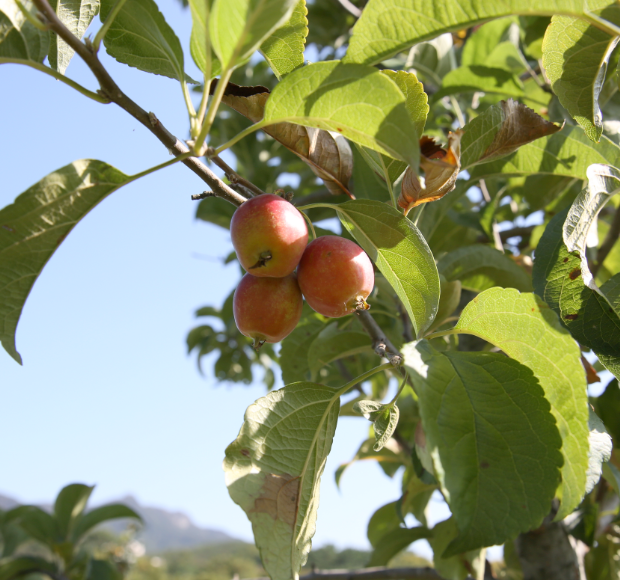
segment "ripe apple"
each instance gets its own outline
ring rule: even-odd
[[[293,272],[300,260],[308,241],[308,230],[303,216],[291,203],[276,195],[270,194],[262,194],[243,203],[233,214],[230,231],[233,245],[240,263],[247,272],[257,277],[273,277],[278,278],[287,276]]]
[[[236,324],[240,332],[254,340],[253,347],[258,350],[264,342],[274,343],[278,342],[290,334],[300,320],[302,311],[302,296],[295,273],[282,278],[257,277],[250,274],[245,274],[236,289],[233,299],[233,312]]]
[[[365,300],[373,289],[374,283],[374,272],[372,263],[365,252],[356,244],[344,238],[328,235],[316,239],[307,246],[298,267],[298,280],[301,290],[309,305],[317,312],[325,316],[336,318],[352,313],[356,310],[370,308]]]

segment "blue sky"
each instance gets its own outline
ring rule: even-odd
[[[0,492],[26,502],[50,501],[62,486],[75,481],[97,485],[92,502],[100,503],[133,493],[142,503],[184,511],[200,525],[224,530],[237,537],[251,540],[251,528],[244,514],[228,497],[221,467],[225,447],[238,433],[246,407],[265,392],[260,384],[245,388],[216,383],[207,363],[208,377],[202,378],[185,349],[185,336],[195,323],[193,311],[204,304],[220,305],[240,277],[238,269],[204,257],[225,257],[232,249],[227,231],[194,219],[195,205],[189,195],[205,190],[205,184],[179,164],[128,185],[109,197],[77,226],[44,269],[28,299],[18,328],[17,345],[25,364],[21,368],[3,350],[0,354],[0,399],[3,404],[0,425]],[[0,157],[1,207],[50,172],[80,158],[102,159],[130,175],[169,159],[167,151],[150,133],[117,106],[97,104],[50,77],[18,65],[0,66],[2,92]],[[340,422],[323,481],[315,545],[367,547],[366,523],[376,508],[399,497],[399,478],[390,481],[373,462],[358,463],[343,476],[341,492],[337,490],[332,476],[339,463],[349,460],[367,434],[368,424],[362,419],[345,418]],[[123,90],[147,110],[152,110],[180,139],[187,136],[188,121],[179,84],[172,80],[131,70],[103,55],[102,59]],[[160,7],[181,39],[189,59],[190,14],[174,0],[165,0]],[[68,75],[93,90],[98,86],[86,67],[76,57],[69,66]],[[432,520],[445,518],[445,511],[437,505]],[[190,76],[200,76],[190,61],[186,67]]]

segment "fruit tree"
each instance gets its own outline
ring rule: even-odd
[[[320,482],[341,415],[357,416],[372,429],[352,460],[376,460],[388,476],[402,478],[402,495],[376,511],[367,526],[373,566],[381,566],[416,540],[427,539],[434,551],[434,578],[494,577],[484,560],[487,546],[504,545],[504,578],[609,580],[620,575],[620,459],[613,446],[620,436],[620,145],[620,10],[616,0],[354,0],[189,0],[187,14],[192,21],[189,55],[152,0],[0,0],[0,64],[26,66],[58,79],[57,91],[75,90],[102,105],[102,117],[114,106],[144,126],[173,156],[132,176],[100,160],[79,159],[42,178],[0,211],[0,339],[7,354],[22,363],[14,339],[19,318],[35,279],[75,225],[104,198],[143,176],[177,163],[186,165],[188,180],[202,179],[208,190],[186,196],[200,219],[228,229],[244,277],[221,307],[207,305],[197,312],[208,319],[187,335],[188,348],[200,357],[215,352],[215,372],[221,380],[246,383],[261,377],[269,392],[247,408],[238,436],[225,451],[224,468],[229,494],[250,519],[264,565],[273,580],[295,579],[308,555],[317,523]],[[121,89],[99,58],[104,51],[121,63],[180,83],[188,126],[169,127]],[[430,528],[424,512],[433,493],[443,495],[452,517]],[[95,77],[88,88],[66,76],[71,58],[80,59]],[[190,56],[202,74],[196,81],[187,75],[183,62]],[[286,386],[273,390],[275,376]]]

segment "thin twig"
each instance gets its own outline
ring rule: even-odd
[[[215,193],[211,191],[205,191],[199,194],[192,194],[191,197],[192,200],[200,200],[205,199],[211,197],[216,197]]]
[[[530,226],[517,227],[502,231],[499,232],[500,239],[504,242],[509,239],[513,237],[518,237],[527,238],[531,235],[533,231],[538,226],[534,225]],[[483,243],[489,241],[488,235],[484,234],[480,234],[477,239],[477,242]]]
[[[403,361],[403,356],[394,346],[382,330],[369,312],[365,310],[357,310],[356,313],[362,325],[373,341],[372,347],[376,354],[387,359],[394,366],[399,366]]]
[[[255,195],[263,195],[265,192],[255,185],[238,174],[223,160],[217,155],[210,156],[215,151],[210,147],[207,151],[207,157],[216,165],[225,172],[226,176],[232,184],[240,184],[250,191]]]
[[[66,42],[84,61],[96,77],[101,88],[98,92],[123,109],[153,133],[172,154],[179,156],[190,151],[185,144],[166,129],[153,113],[148,113],[126,95],[121,90],[101,63],[93,49],[80,41],[76,36],[71,33],[59,19],[47,0],[32,0],[51,30]],[[182,162],[211,187],[216,195],[238,206],[246,200],[225,184],[203,163],[197,157],[189,157]]]
[[[620,236],[620,207],[616,210],[614,218],[603,243],[598,249],[596,257],[596,261],[591,268],[592,275],[595,276],[610,252],[616,242]]]
[[[377,567],[358,570],[333,570],[315,571],[300,577],[300,580],[396,580],[400,579],[405,580],[442,580],[442,577],[433,569],[429,567],[403,568],[394,568]],[[267,578],[258,578],[257,580],[270,580]]]
[[[351,14],[357,18],[361,17],[362,11],[361,9],[350,2],[350,0],[338,0],[338,1],[342,6],[344,8]]]

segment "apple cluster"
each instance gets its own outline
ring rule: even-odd
[[[235,212],[231,221],[231,238],[240,263],[246,271],[235,292],[233,300],[233,310],[235,321],[240,332],[253,339],[255,348],[259,348],[264,342],[274,343],[280,341],[293,331],[301,317],[303,301],[302,295],[315,311],[327,317],[337,318],[368,307],[366,299],[374,287],[374,272],[372,264],[366,253],[357,244],[338,236],[321,236],[308,244],[308,231],[304,217],[291,203],[276,195],[262,194],[243,203]]]

